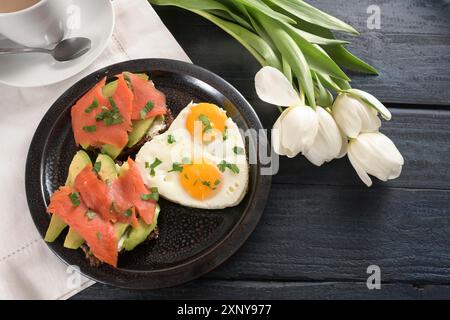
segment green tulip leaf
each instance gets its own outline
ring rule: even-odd
[[[294,75],[296,76],[300,84],[300,89],[302,89],[311,107],[315,108],[316,106],[314,94],[314,87],[310,68],[302,51],[297,44],[286,31],[281,23],[254,10],[249,12],[251,13],[268,33],[274,43],[280,52],[282,56],[290,66]]]
[[[358,35],[358,31],[348,24],[318,9],[312,6],[301,0],[269,0],[272,4],[277,6],[285,10],[295,16],[312,24],[314,24],[328,29],[342,31]]]

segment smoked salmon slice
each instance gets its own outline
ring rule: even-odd
[[[112,183],[110,190],[111,197],[114,199],[116,207],[120,210],[126,210],[133,207],[136,208],[139,215],[145,223],[150,225],[153,222],[156,205],[156,201],[153,199],[142,200],[143,196],[148,195],[151,193],[145,185],[138,168],[135,164],[133,160],[129,159],[128,161],[129,169],[122,175]]]
[[[104,145],[112,145],[120,149],[124,147],[128,142],[128,133],[132,128],[131,119],[133,107],[133,93],[128,86],[123,75],[118,75],[117,89],[111,98],[107,98],[103,95],[102,90],[106,82],[106,78],[104,78],[81,98],[77,102],[71,109],[72,124],[75,140],[78,145],[100,148]]]
[[[100,214],[104,220],[108,221],[111,220],[111,216],[110,209],[112,205],[112,201],[109,196],[107,186],[104,182],[99,179],[97,175],[93,170],[92,166],[88,165],[78,174],[75,180],[74,186],[76,190],[80,193],[82,199],[86,206],[95,212]]]
[[[78,197],[75,188],[64,186],[54,193],[51,198],[50,204],[47,210],[50,213],[56,215],[77,232],[86,242],[89,246],[94,256],[100,260],[117,268],[118,254],[118,237],[112,224],[108,221],[103,220],[99,215],[91,214],[83,200]]]
[[[112,197],[108,187],[97,175],[93,170],[92,166],[88,165],[76,176],[74,187],[80,194],[81,198],[88,208],[101,215],[101,216],[105,221],[130,223],[134,226],[138,226],[138,221],[133,207],[130,211],[127,211],[130,207],[120,210],[116,204],[116,199]],[[120,198],[120,194],[115,196]],[[124,192],[128,192],[125,189]]]
[[[146,80],[134,74],[130,73],[126,73],[126,75],[129,79],[134,96],[132,107],[132,120],[139,120],[148,119],[152,117],[163,115],[167,114],[166,97],[161,91],[156,89],[153,83]]]

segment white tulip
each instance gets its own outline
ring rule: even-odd
[[[319,122],[315,111],[311,108],[307,106],[297,106],[287,108],[280,116],[275,123],[272,132],[272,144],[276,153],[280,155],[285,155],[292,158],[301,153],[305,153],[310,149],[314,142],[319,128]]]
[[[255,75],[255,86],[258,96],[264,101],[271,104],[288,107],[282,113],[275,123],[272,132],[272,144],[276,153],[290,157],[294,157],[300,153],[304,153],[308,151],[314,143],[319,127],[319,123],[317,114],[311,107],[305,106],[298,94],[284,74],[277,69],[272,67],[264,67]]]
[[[392,141],[386,136],[378,131],[373,133],[361,133],[357,138],[350,141],[348,148],[348,156],[351,163],[361,180],[368,186],[372,186],[372,181],[368,174],[372,175],[383,181],[397,178],[401,173],[402,167],[404,163],[404,159]]]
[[[356,138],[360,133],[367,132],[376,132],[380,128],[381,122],[377,110],[365,104],[358,99],[344,93],[339,95],[334,102],[332,109],[333,116],[342,132],[350,138]]]
[[[318,132],[312,146],[304,154],[307,159],[316,166],[321,166],[323,163],[328,162],[340,156],[343,142],[342,136],[336,123],[331,115],[326,110],[321,107],[317,107],[316,112],[318,119]]]

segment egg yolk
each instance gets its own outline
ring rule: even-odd
[[[193,137],[196,137],[196,134],[201,134],[202,140],[205,141],[212,141],[220,132],[223,136],[225,130],[227,117],[224,111],[217,106],[213,104],[205,103],[200,103],[191,107],[188,115],[186,121],[186,129],[190,132]],[[197,132],[196,132],[196,123],[197,125]]]
[[[222,176],[216,165],[204,162],[195,163],[183,165],[183,169],[179,176],[180,182],[184,190],[193,198],[199,200],[204,200],[213,197],[220,189],[222,182]]]

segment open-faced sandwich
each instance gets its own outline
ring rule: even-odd
[[[237,125],[219,106],[207,103],[189,103],[174,120],[166,104],[166,98],[144,74],[134,74],[125,71],[108,84],[104,78],[83,96],[71,109],[73,131],[76,143],[83,149],[76,153],[70,166],[66,183],[51,196],[48,212],[53,215],[44,240],[54,242],[65,228],[70,226],[64,242],[65,247],[71,249],[82,248],[91,264],[98,265],[103,262],[116,267],[120,252],[133,250],[137,245],[158,238],[159,195],[173,202],[190,207],[206,209],[220,209],[237,205],[244,197],[248,184],[248,165],[244,141]],[[132,159],[137,152],[136,161]]]
[[[46,241],[53,242],[68,224],[70,228],[65,238],[64,247],[71,249],[76,249],[83,247],[89,260],[96,265],[97,261],[91,257],[95,257],[100,261],[105,262],[113,266],[117,266],[118,252],[123,250],[130,251],[148,238],[156,238],[149,235],[153,232],[157,233],[156,226],[160,209],[157,203],[159,195],[156,189],[149,189],[145,186],[139,170],[134,162],[130,159],[121,166],[116,165],[109,156],[100,154],[93,165],[87,153],[79,150],[72,161],[65,186],[61,187],[52,195],[48,211],[53,215],[45,237]]]
[[[125,72],[117,76],[117,79],[106,84],[106,78],[102,79],[99,83],[81,98],[72,108],[72,126],[76,143],[86,150],[98,150],[114,159],[122,155],[128,155],[145,142],[149,136],[154,136],[169,126],[172,119],[171,115],[166,105],[166,98],[163,93],[157,90],[146,74],[136,74]]]

